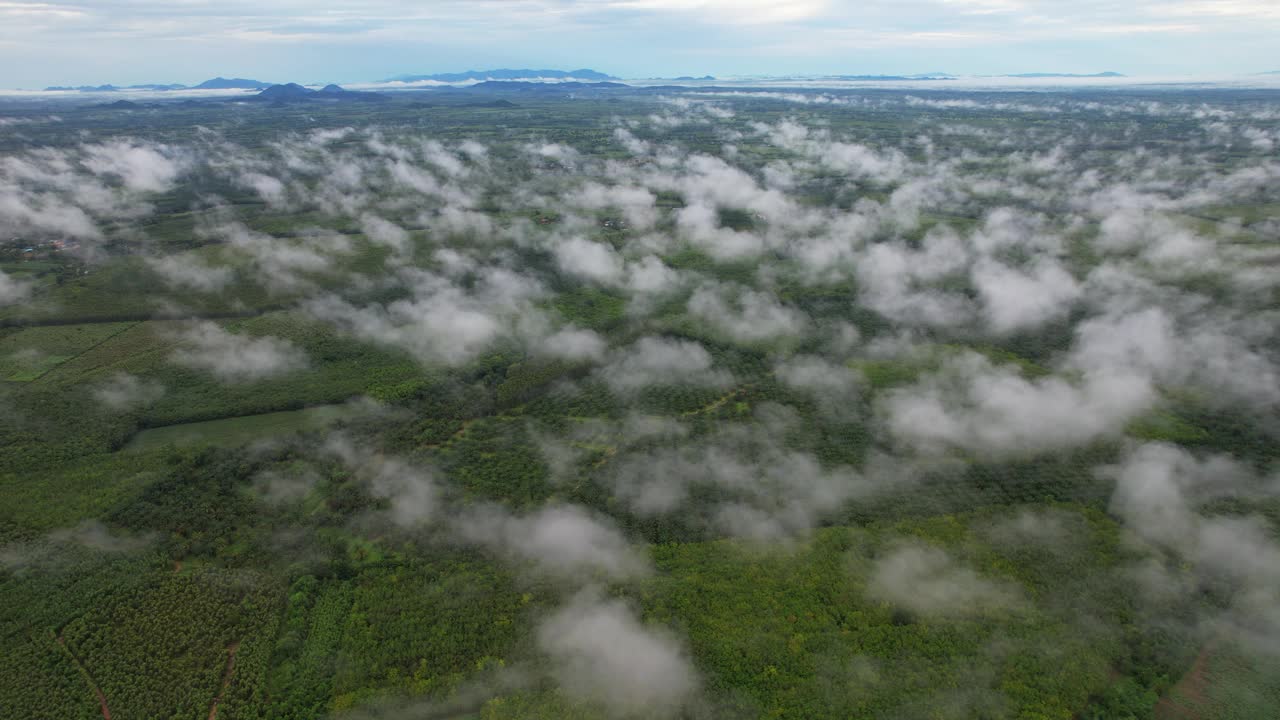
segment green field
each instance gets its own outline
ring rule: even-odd
[[[366,414],[369,410],[356,405],[330,405],[296,410],[245,416],[147,429],[136,434],[123,449],[127,452],[143,452],[168,446],[185,447],[205,445],[233,447],[297,433],[322,430],[342,420]]]
[[[135,323],[97,323],[74,325],[55,325],[11,330],[0,338],[0,379],[12,382],[29,382],[37,380],[64,363],[92,350],[132,327]]]

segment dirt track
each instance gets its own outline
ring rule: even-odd
[[[236,655],[240,645],[240,642],[235,642],[227,648],[228,655],[221,688],[218,694],[214,699],[208,716],[208,720],[216,720],[217,715],[220,703],[229,685],[234,667]]]
[[[1155,705],[1154,720],[1198,720],[1206,703],[1206,691],[1208,684],[1207,669],[1212,650],[1211,644],[1206,644],[1201,650],[1191,668]]]
[[[93,680],[87,669],[66,643],[65,639],[60,633],[57,637],[57,642],[66,652],[72,661],[77,667],[95,695],[100,705],[101,712],[104,720],[111,720],[111,715],[105,695]]]

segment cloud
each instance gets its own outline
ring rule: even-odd
[[[396,224],[372,214],[366,213],[360,217],[361,228],[365,235],[375,243],[391,248],[395,253],[403,253],[408,249],[410,237],[408,231]]]
[[[1134,448],[1115,466],[1104,471],[1117,482],[1110,510],[1121,518],[1128,529],[1147,542],[1174,553],[1187,565],[1177,570],[1166,568],[1155,559],[1131,569],[1138,586],[1157,607],[1167,607],[1169,597],[1189,592],[1187,570],[1200,587],[1218,586],[1229,603],[1222,611],[1206,610],[1197,615],[1215,637],[1227,637],[1244,650],[1272,656],[1280,649],[1280,614],[1275,613],[1280,594],[1280,546],[1269,523],[1259,515],[1209,515],[1199,511],[1205,502],[1217,497],[1274,496],[1275,486],[1266,487],[1253,473],[1226,457],[1197,458],[1177,447],[1152,443]]]
[[[243,187],[250,189],[256,192],[260,198],[270,206],[279,209],[285,209],[289,207],[290,200],[286,184],[275,177],[259,172],[247,171],[237,176],[237,183]]]
[[[1206,263],[1214,263],[1216,253],[1213,243],[1171,220],[1163,214],[1142,211],[1130,208],[1123,208],[1107,214],[1101,224],[1097,244],[1100,249],[1111,252],[1138,252],[1143,259],[1161,269],[1204,270]]]
[[[150,405],[159,400],[165,393],[165,387],[157,381],[143,379],[120,371],[94,390],[94,398],[111,410],[123,412]]]
[[[972,278],[982,300],[986,318],[994,331],[1001,334],[1036,328],[1047,321],[1067,315],[1075,301],[1082,296],[1082,288],[1060,264],[1042,258],[1027,269],[1015,269],[996,261],[986,260],[979,262],[973,269]]]
[[[0,307],[19,303],[24,301],[32,295],[33,285],[28,282],[16,279],[0,271]]]
[[[82,522],[74,527],[55,529],[42,538],[28,542],[11,542],[0,548],[0,569],[19,573],[33,566],[56,566],[68,560],[67,548],[78,548],[97,553],[113,555],[134,553],[143,550],[151,544],[153,537],[149,535],[133,535],[117,529],[110,528],[99,521],[91,519]]]
[[[650,229],[654,226],[658,218],[655,195],[646,188],[629,185],[606,185],[596,182],[589,182],[564,197],[565,201],[576,207],[595,210],[616,209],[620,211],[631,229],[642,231]],[[618,127],[614,133],[624,133],[630,138],[631,148],[638,141],[623,129]]]
[[[407,530],[417,529],[435,520],[442,508],[442,494],[432,472],[400,458],[388,457],[357,445],[346,435],[335,433],[326,440],[325,449],[327,453],[340,459],[368,489],[372,497],[387,501],[386,518],[396,527]]]
[[[538,341],[535,350],[538,354],[549,357],[571,360],[601,360],[607,349],[607,343],[598,333],[570,326],[562,328]]]
[[[785,120],[775,125],[757,124],[756,129],[767,137],[772,144],[799,154],[833,169],[850,174],[853,178],[885,183],[900,179],[906,171],[908,164],[906,157],[897,149],[878,150],[862,144],[835,140],[827,129],[814,130],[791,120]]]
[[[97,239],[101,237],[101,232],[97,224],[87,212],[49,194],[36,195],[14,188],[5,188],[0,183],[0,220],[6,229],[22,232],[31,231],[46,233],[53,233],[80,239]]]
[[[171,288],[184,288],[206,293],[218,293],[233,281],[233,271],[226,267],[213,267],[205,264],[190,255],[172,256],[157,258],[147,258],[146,262]]]
[[[0,231],[58,235],[85,240],[101,240],[100,221],[136,218],[151,212],[152,208],[147,199],[151,194],[169,191],[190,164],[178,149],[165,145],[135,140],[118,140],[101,144],[87,144],[65,148],[42,147],[0,158]]]
[[[555,244],[554,253],[558,267],[564,272],[579,278],[606,284],[613,284],[622,280],[624,271],[623,261],[611,247],[578,237],[572,237]]]
[[[1214,497],[1241,496],[1253,479],[1249,471],[1228,458],[1218,457],[1201,460],[1180,448],[1168,444],[1149,443],[1130,450],[1119,464],[1106,472],[1116,478],[1116,487],[1111,502],[1111,510],[1124,519],[1127,526],[1151,540],[1173,548],[1184,548],[1195,541],[1196,532],[1204,520],[1194,513],[1196,506]]]
[[[158,193],[169,190],[184,168],[184,163],[174,157],[174,150],[167,146],[128,140],[118,140],[101,144],[84,146],[83,164],[95,175],[117,177],[129,191],[137,192]]]
[[[578,479],[578,463],[588,456],[587,447],[593,447],[605,438],[617,441],[621,447],[654,442],[670,443],[689,435],[689,428],[677,420],[663,416],[640,414],[632,412],[620,420],[587,419],[574,423],[565,431],[547,431],[534,427],[531,431],[555,482],[561,482]]]
[[[96,520],[88,520],[73,528],[53,531],[48,535],[51,541],[61,544],[76,544],[103,553],[124,553],[137,551],[150,543],[150,538],[133,536],[112,530]]]
[[[282,506],[297,502],[305,498],[320,481],[319,475],[311,468],[292,468],[288,470],[276,471],[264,471],[254,476],[253,481],[254,487],[267,504]]]
[[[1249,407],[1266,408],[1280,401],[1280,369],[1253,344],[1261,345],[1266,340],[1254,337],[1248,322],[1239,322],[1227,317],[1209,315],[1197,321],[1183,321],[1182,326],[1163,308],[1147,307],[1129,312],[1114,312],[1087,320],[1076,327],[1076,340],[1068,361],[1071,366],[1094,372],[1125,368],[1150,375],[1164,384],[1200,386]]]
[[[769,404],[758,408],[752,423],[729,423],[693,442],[671,443],[671,438],[655,447],[636,439],[640,449],[634,452],[619,451],[608,478],[616,498],[641,517],[676,516],[710,531],[757,539],[777,539],[801,535],[854,498],[869,496],[895,480],[886,477],[864,475],[844,466],[826,466],[811,454],[786,447],[784,438],[801,427],[799,417],[790,408]]]
[[[702,345],[692,341],[653,337],[643,337],[627,348],[620,348],[601,371],[605,379],[615,391],[635,391],[651,385],[664,384],[688,384],[722,386],[730,383],[731,377],[727,372],[714,369],[711,356]]]
[[[628,263],[626,274],[626,286],[629,290],[638,295],[657,295],[668,291],[676,287],[680,280],[678,273],[666,265],[658,258],[652,255],[647,255],[639,260]]]
[[[599,575],[615,580],[643,576],[649,572],[649,562],[642,552],[633,549],[610,520],[595,516],[576,506],[558,505],[544,508],[528,515],[514,516],[495,506],[484,507],[464,513],[452,521],[457,533],[469,542],[489,546],[510,557],[521,567],[532,567],[541,573],[562,578],[575,578]]]
[[[612,715],[618,717],[672,717],[699,692],[700,679],[685,651],[670,633],[641,622],[624,601],[601,599],[593,591],[584,591],[541,624],[537,633],[538,646],[551,660],[555,677],[565,692],[573,698],[602,706]]]
[[[812,396],[822,409],[833,416],[845,415],[853,411],[862,381],[861,374],[844,365],[832,363],[820,357],[809,355],[803,355],[777,361],[774,368],[774,374],[784,385]]]
[[[300,238],[278,238],[251,230],[239,223],[233,222],[203,231],[207,237],[224,241],[231,247],[247,255],[253,263],[259,282],[271,291],[290,291],[308,288],[311,284],[307,276],[324,273],[332,266],[331,256],[345,254],[350,248],[348,241],[340,236],[322,233],[305,234]]]
[[[173,362],[207,371],[226,383],[256,381],[295,371],[306,367],[308,363],[305,353],[287,340],[266,336],[256,337],[231,333],[213,322],[203,321],[192,324],[176,336],[182,346],[172,354]]]
[[[798,310],[784,306],[770,293],[742,288],[704,286],[695,291],[687,305],[689,313],[695,318],[709,325],[718,332],[740,343],[759,343],[781,338],[797,338],[805,332],[809,324],[806,316]]]
[[[866,589],[869,596],[926,617],[982,616],[997,610],[1015,608],[1022,603],[1020,590],[1012,583],[987,579],[972,569],[961,565],[942,549],[918,543],[902,543],[876,560]]]
[[[909,387],[893,389],[882,399],[879,407],[891,436],[904,444],[930,453],[955,448],[997,453],[1023,453],[1078,446],[1121,430],[1129,420],[1152,406],[1156,398],[1148,376],[1121,368],[1098,368],[1076,382],[1053,376],[1034,379],[1023,378],[1017,366],[996,366],[982,356],[967,351],[945,359],[938,372]]]
[[[857,265],[857,275],[860,297],[865,304],[893,321],[907,325],[946,326],[962,326],[972,321],[977,311],[966,297],[933,287],[945,278],[967,272],[971,254],[956,233],[945,231],[930,231],[924,238],[921,249],[915,250],[900,242],[878,243],[869,247]]]
[[[457,365],[472,359],[503,337],[516,337],[521,326],[538,328],[547,326],[545,320],[531,303],[544,292],[537,281],[501,268],[490,267],[480,271],[473,287],[465,288],[444,277],[419,270],[405,271],[405,277],[411,287],[412,298],[380,304],[357,307],[336,296],[323,296],[305,301],[304,308],[314,316],[332,323],[356,337],[405,350],[422,361]],[[579,349],[588,349],[587,336],[565,336],[582,344]]]

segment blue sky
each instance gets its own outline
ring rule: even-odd
[[[624,77],[699,75],[952,72],[965,75],[1038,71],[1089,72],[1112,70],[1138,75],[1218,75],[1280,70],[1280,0],[321,0],[81,0],[77,2],[0,0],[0,87],[39,87],[52,84],[196,82],[214,75],[311,82],[376,80],[398,74],[503,67],[593,68]]]

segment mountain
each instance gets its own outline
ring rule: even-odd
[[[271,85],[249,99],[253,101],[283,103],[318,101],[389,101],[389,97],[380,93],[349,91],[335,84],[329,84],[319,90],[310,89],[295,83]]]
[[[832,80],[851,81],[922,81],[946,79],[952,79],[952,76],[942,75],[836,75],[832,76],[826,76],[822,79]]]
[[[119,100],[114,102],[91,106],[89,107],[100,109],[123,110],[141,109],[143,106],[127,100]]]
[[[251,98],[251,100],[260,101],[291,102],[309,99],[318,92],[294,83],[272,85],[264,89],[259,93]]]
[[[630,88],[631,86],[616,82],[591,82],[587,83],[574,81],[550,83],[508,80],[504,81],[488,80],[462,89],[466,91],[513,91],[520,92],[553,94],[582,90]]]
[[[110,85],[69,87],[65,86],[53,86],[45,88],[46,91],[114,92],[122,89],[131,90],[166,91],[189,89],[205,90],[210,89],[218,90],[231,89],[265,89],[273,84],[255,80],[239,78],[226,79],[219,76],[194,86],[188,86],[180,84],[156,84],[152,83],[132,85],[125,88]]]
[[[249,79],[239,78],[233,78],[229,79],[221,77],[216,77],[191,87],[194,89],[211,89],[215,90],[234,89],[264,89],[269,87],[273,84],[265,82]]]
[[[612,76],[589,69],[583,69],[567,71],[543,69],[498,69],[479,71],[471,70],[459,73],[444,73],[425,75],[403,75],[392,78],[387,82],[414,82],[423,81],[456,82],[503,80],[530,80],[539,78],[552,79],[568,79],[602,81],[609,81],[618,79]]]
[[[683,76],[672,78],[673,81],[713,81],[717,79],[709,74],[701,77]]]
[[[75,87],[57,86],[46,87],[44,91],[68,91],[91,92],[114,92],[121,89],[113,85],[108,84],[97,86],[79,86]]]
[[[1053,73],[1026,73],[1005,75],[1001,77],[1022,78],[1122,78],[1126,75],[1116,72],[1109,71],[1091,74]]]

